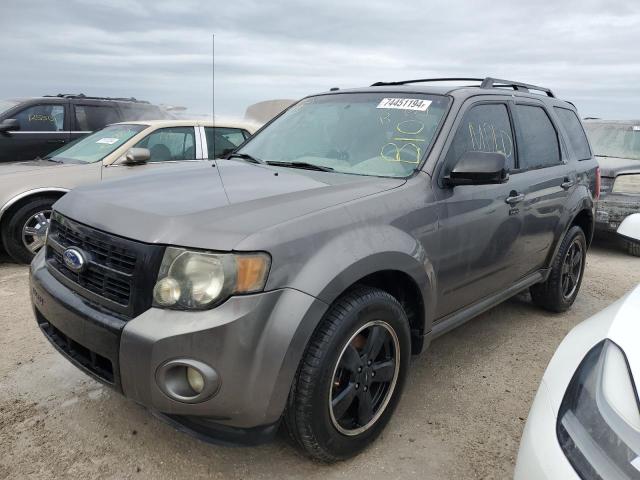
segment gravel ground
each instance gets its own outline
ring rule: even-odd
[[[381,438],[358,458],[330,466],[310,462],[290,446],[283,435],[271,444],[255,448],[228,448],[201,443],[164,425],[139,406],[91,380],[57,354],[38,331],[28,302],[27,267],[12,264],[0,254],[0,395],[0,478],[103,478],[107,479],[216,478],[300,478],[325,480],[368,476],[373,479],[406,478],[504,479],[512,476],[519,441],[531,402],[543,372],[558,343],[574,325],[611,303],[640,281],[640,259],[628,256],[609,241],[598,240],[589,253],[584,283],[573,309],[565,314],[551,315],[532,306],[526,294],[515,298],[435,341],[429,351],[413,361],[409,382],[397,412]]]

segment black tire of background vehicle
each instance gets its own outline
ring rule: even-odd
[[[640,257],[640,243],[629,241],[625,241],[626,245],[627,252],[631,255],[633,256]]]
[[[550,274],[546,282],[534,285],[530,289],[532,299],[535,304],[547,310],[558,313],[564,312],[570,308],[578,294],[584,273],[587,247],[585,234],[579,226],[572,226],[566,234],[558,251],[556,256],[553,261]],[[579,278],[574,292],[569,298],[565,298],[562,291],[562,273],[563,263],[568,250],[577,238],[582,247],[582,263]]]
[[[30,263],[34,256],[25,246],[22,239],[22,230],[26,222],[39,211],[43,211],[50,210],[53,204],[58,199],[51,197],[37,197],[30,200],[13,213],[10,218],[3,221],[2,238],[3,244],[6,251],[12,259],[19,263]]]
[[[375,288],[360,286],[348,291],[332,305],[310,340],[293,383],[284,417],[286,426],[292,439],[312,458],[328,463],[346,459],[357,454],[375,440],[390,419],[401,395],[407,374],[411,347],[409,323],[403,308],[395,298],[386,292]],[[383,320],[396,332],[400,347],[398,356],[400,365],[396,383],[388,403],[375,423],[362,433],[351,436],[340,433],[332,423],[329,405],[329,397],[334,380],[334,370],[348,339],[363,326],[373,320]]]

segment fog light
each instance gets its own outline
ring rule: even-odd
[[[196,369],[191,367],[187,367],[187,380],[190,386],[196,394],[200,394],[203,390],[205,385],[205,381],[203,375]]]
[[[153,290],[153,296],[156,303],[163,306],[170,306],[176,304],[180,298],[181,294],[180,284],[174,279],[170,277],[165,277],[156,284]]]

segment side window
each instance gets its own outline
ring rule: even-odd
[[[516,128],[516,132],[518,147],[519,168],[524,170],[547,167],[561,164],[561,158],[557,133],[546,112],[543,108],[537,106],[523,105],[516,105],[515,109],[518,120]]]
[[[119,122],[120,120],[118,114],[114,108],[106,106],[82,105],[75,105],[74,110],[75,108],[76,129],[83,131],[94,131],[102,128],[109,124]]]
[[[249,135],[243,130],[235,128],[211,127],[205,127],[205,131],[208,153],[209,159],[218,158],[242,144]]]
[[[21,131],[64,131],[64,105],[51,105],[35,105],[27,108],[16,114],[14,118],[19,122]]]
[[[514,146],[510,119],[506,105],[502,104],[480,104],[473,107],[465,113],[446,156],[445,163],[445,174],[448,174],[464,153],[471,151],[488,152],[496,152],[503,153],[507,159],[507,167],[511,170],[514,166]]]
[[[561,124],[567,132],[570,145],[578,160],[585,160],[591,158],[591,153],[586,135],[581,123],[575,112],[569,109],[558,107],[553,107],[559,119]]]
[[[191,160],[195,159],[195,136],[193,127],[170,127],[156,130],[139,142],[136,147],[149,149],[151,153],[150,162],[172,161],[179,160]]]

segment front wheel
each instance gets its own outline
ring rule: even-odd
[[[5,249],[10,256],[18,263],[30,263],[34,256],[44,245],[52,210],[52,206],[56,199],[45,197],[33,198],[16,210],[6,222],[2,232],[2,238]]]
[[[378,289],[367,287],[358,287],[337,300],[332,306],[310,341],[294,381],[285,416],[286,425],[292,437],[308,455],[322,461],[331,462],[348,458],[360,452],[379,435],[389,420],[401,395],[410,357],[410,333],[408,320],[402,307],[393,296]]]
[[[587,247],[586,238],[582,229],[578,226],[573,226],[567,232],[553,261],[550,274],[546,282],[534,285],[530,289],[533,302],[547,310],[560,313],[569,309],[574,302],[580,288],[585,268]]]

